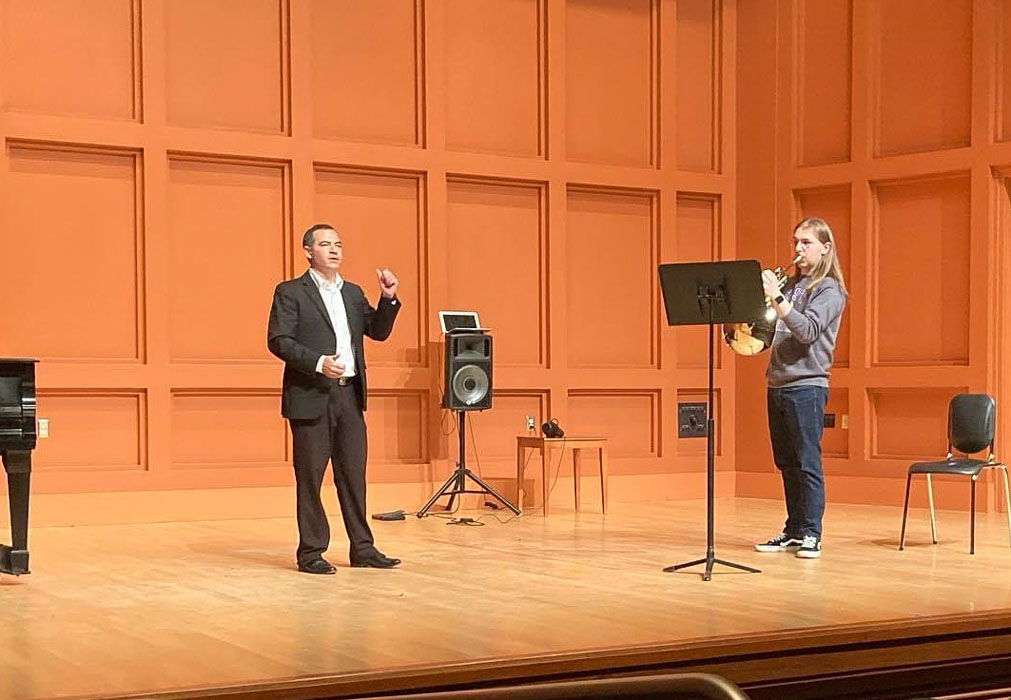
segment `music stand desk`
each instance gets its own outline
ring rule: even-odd
[[[601,501],[602,513],[606,513],[607,505],[607,485],[608,463],[607,438],[599,437],[580,437],[546,438],[542,436],[522,435],[517,437],[517,504],[522,510],[524,494],[524,472],[527,450],[535,449],[540,451],[541,459],[543,511],[546,517],[549,512],[551,450],[570,448],[573,455],[575,510],[580,511],[580,479],[582,450],[596,450],[601,484]]]

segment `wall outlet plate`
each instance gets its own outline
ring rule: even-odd
[[[678,438],[707,437],[707,404],[703,402],[679,402],[677,406],[678,410]]]
[[[49,437],[50,429],[49,418],[37,418],[37,437],[41,439]]]
[[[526,430],[535,430],[536,427],[534,417],[527,415],[525,419]]]

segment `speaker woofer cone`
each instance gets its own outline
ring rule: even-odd
[[[483,368],[476,365],[466,365],[461,367],[453,374],[451,386],[455,399],[467,405],[472,405],[481,401],[487,396],[490,386],[489,376]]]

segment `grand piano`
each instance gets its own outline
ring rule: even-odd
[[[36,419],[35,359],[10,359],[0,358],[0,456],[7,474],[12,542],[11,546],[0,544],[0,572],[15,575],[28,574],[29,553],[27,547],[31,454],[37,442]]]

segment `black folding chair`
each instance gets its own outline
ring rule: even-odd
[[[974,554],[975,525],[976,482],[983,469],[997,469],[1002,471],[1010,544],[1011,540],[1011,493],[1006,466],[994,458],[995,422],[995,402],[988,394],[960,394],[953,397],[949,403],[948,426],[948,454],[944,461],[916,462],[909,467],[906,484],[899,549],[904,548],[911,479],[916,474],[924,474],[926,479],[932,539],[933,543],[937,544],[936,518],[932,491],[931,476],[935,474],[968,476],[970,480],[970,554]],[[988,455],[986,461],[966,457],[954,458],[954,449],[966,456],[985,450]]]

